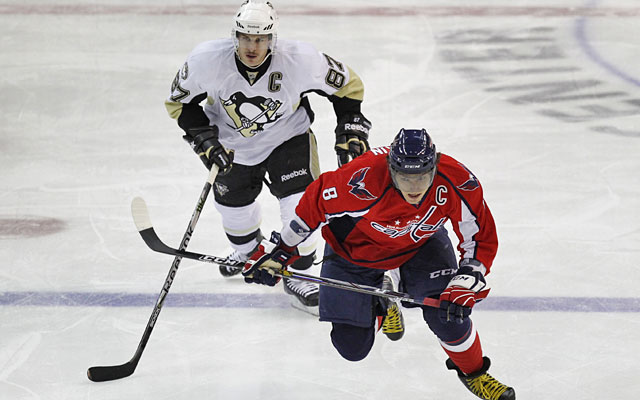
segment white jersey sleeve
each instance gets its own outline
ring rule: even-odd
[[[171,87],[171,93],[166,103],[173,103],[178,106],[182,104],[190,103],[198,96],[206,93],[206,89],[202,83],[209,81],[215,81],[219,78],[215,77],[216,65],[222,57],[233,57],[233,47],[230,40],[217,40],[202,43],[195,47],[188,56],[186,61],[175,77]],[[178,116],[171,115],[174,119]]]
[[[300,60],[296,63],[303,65],[297,69],[301,76],[299,78],[306,86],[306,92],[315,91],[319,91],[328,96],[347,97],[357,100],[362,101],[364,94],[364,87],[358,75],[349,67],[345,63],[317,50],[310,44],[302,42],[289,42],[289,47],[284,47],[281,51],[284,57],[289,57]]]
[[[357,75],[341,62],[321,53],[308,43],[295,41],[279,40],[275,52],[270,57],[268,67],[262,74],[252,78],[243,75],[236,62],[234,45],[231,39],[222,39],[202,43],[193,50],[174,81],[171,93],[166,103],[168,111],[173,118],[179,118],[183,105],[195,101],[206,100],[204,111],[210,123],[218,126],[220,141],[225,147],[234,151],[234,162],[245,165],[255,165],[265,160],[274,149],[293,137],[304,133],[310,128],[311,120],[307,109],[302,107],[304,98],[310,92],[318,92],[327,96],[347,97],[361,101],[363,96],[363,86]]]

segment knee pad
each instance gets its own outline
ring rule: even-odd
[[[472,322],[470,318],[467,318],[461,325],[452,321],[451,322],[443,323],[438,316],[438,310],[437,308],[422,306],[423,313],[423,317],[432,332],[439,338],[441,342],[454,342],[464,340],[470,333],[472,326]]]
[[[223,228],[229,240],[234,244],[239,245],[252,242],[254,246],[249,246],[247,251],[253,248],[259,242],[258,235],[261,223],[261,208],[258,202],[254,202],[246,206],[238,207],[231,207],[220,204],[216,200],[215,206],[222,218],[222,222]]]
[[[373,345],[375,332],[373,327],[364,328],[346,324],[333,323],[333,328],[331,332],[331,339],[334,346],[342,357],[350,361],[359,361],[365,358],[370,351]]]

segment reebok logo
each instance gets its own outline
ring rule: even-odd
[[[303,168],[302,169],[294,171],[288,174],[282,175],[281,178],[281,182],[284,182],[299,176],[308,175],[307,169]]]
[[[361,124],[354,124],[349,123],[345,124],[345,130],[347,130],[360,131],[368,135],[369,131],[366,127]]]

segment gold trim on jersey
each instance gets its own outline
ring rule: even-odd
[[[293,111],[295,112],[299,107],[301,103],[302,99],[302,96],[299,101],[293,105],[292,110]]]
[[[228,234],[232,236],[245,236],[250,234],[260,229],[260,228],[262,221],[260,218],[260,221],[255,225],[241,230],[239,229],[234,229],[223,226],[223,230],[224,230],[226,234]]]
[[[253,85],[256,80],[256,78],[258,74],[258,72],[246,71],[250,86],[251,85]]]
[[[364,97],[364,86],[362,81],[358,75],[349,67],[347,66],[349,73],[350,78],[346,85],[332,95],[339,97],[344,97],[356,100],[363,101]]]
[[[317,144],[317,140],[313,132],[310,127],[308,131],[309,132],[310,154],[310,169],[311,175],[314,180],[318,178],[321,173],[319,157]]]
[[[182,111],[183,103],[177,102],[172,102],[168,100],[166,100],[164,104],[170,117],[177,120],[180,116]]]

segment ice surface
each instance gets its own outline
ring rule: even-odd
[[[4,95],[0,131],[0,399],[389,399],[473,399],[444,365],[446,356],[416,310],[404,310],[408,333],[398,343],[379,336],[369,357],[358,363],[345,362],[330,345],[329,325],[291,308],[281,288],[263,288],[220,277],[215,267],[184,259],[144,355],[133,377],[101,384],[86,380],[87,367],[123,363],[133,355],[173,258],[149,251],[138,235],[129,212],[133,197],[145,197],[157,231],[166,242],[178,246],[207,175],[162,107],[174,75],[195,43],[229,35],[231,14],[240,2],[193,1],[73,1],[58,4],[35,1],[6,1],[0,5],[1,90]],[[273,1],[281,16],[280,37],[307,41],[356,70],[367,86],[363,111],[372,120],[371,145],[387,145],[400,127],[427,127],[440,150],[462,160],[480,179],[498,227],[500,248],[490,277],[493,293],[473,314],[486,354],[493,359],[492,375],[516,388],[519,399],[635,399],[638,395],[640,309],[638,259],[640,252],[640,96],[638,3],[631,0],[481,1],[398,1],[328,0],[317,2]],[[192,250],[224,256],[228,249],[214,205],[207,203],[190,245]],[[312,95],[322,170],[336,168],[333,146],[334,115],[328,101]],[[280,228],[277,203],[265,192],[261,197],[264,232]]]

